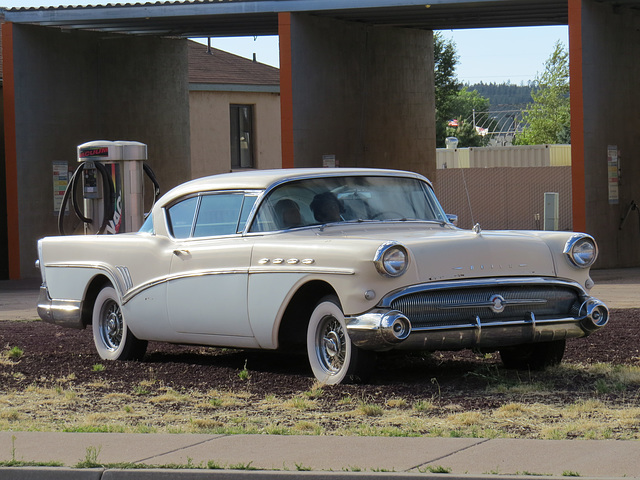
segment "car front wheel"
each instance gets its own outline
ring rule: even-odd
[[[128,328],[115,289],[110,286],[102,289],[96,299],[93,310],[92,319],[93,338],[98,353],[103,360],[141,360],[146,351],[147,342],[136,338]]]
[[[519,369],[542,370],[550,366],[558,365],[561,361],[565,350],[566,342],[564,339],[555,341],[534,343],[505,348],[500,350],[501,359],[505,367],[511,369]]]
[[[362,350],[352,344],[347,333],[344,315],[336,296],[326,296],[318,302],[311,315],[307,331],[307,351],[310,365],[314,375],[321,383],[328,384],[353,383],[366,380],[370,373],[375,359],[373,352]]]

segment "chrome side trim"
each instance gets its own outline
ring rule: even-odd
[[[355,270],[346,268],[327,268],[299,265],[301,264],[294,265],[281,263],[282,266],[257,266],[249,268],[249,274],[280,273],[297,273],[335,275],[355,275]]]
[[[216,275],[235,274],[247,274],[249,269],[213,269],[211,270],[203,270],[187,272],[179,274],[162,276],[145,282],[130,290],[123,296],[122,301],[123,305],[127,303],[141,293],[151,288],[171,281],[189,278],[193,278]]]
[[[480,287],[529,285],[550,285],[574,288],[584,297],[588,297],[587,293],[579,283],[572,281],[557,278],[539,277],[519,278],[521,277],[512,277],[504,278],[497,277],[489,278],[455,280],[427,283],[419,284],[407,287],[391,292],[381,299],[377,307],[390,308],[392,302],[398,298],[407,295],[415,293],[438,290],[448,290]]]
[[[149,280],[129,290],[122,298],[122,304],[124,305],[143,292],[153,287],[176,280],[217,275],[241,275],[271,273],[290,273],[313,274],[355,275],[355,271],[351,269],[331,269],[312,267],[282,265],[281,267],[269,267],[271,266],[231,269],[220,269],[196,270],[175,275],[168,275]]]
[[[121,297],[127,291],[126,283],[118,270],[105,263],[99,262],[77,262],[75,263],[49,263],[45,265],[45,268],[73,268],[92,269],[101,271],[107,274]]]
[[[133,283],[129,270],[126,266],[116,266],[116,268],[121,275],[125,284],[125,289],[128,290],[132,288],[133,287]]]

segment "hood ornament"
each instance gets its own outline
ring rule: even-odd
[[[480,234],[482,230],[480,225],[481,224],[477,223],[473,226],[472,230],[476,235]]]

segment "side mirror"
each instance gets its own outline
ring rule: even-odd
[[[457,227],[458,224],[458,216],[453,214],[446,214],[446,216],[450,223]]]

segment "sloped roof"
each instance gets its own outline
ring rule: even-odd
[[[277,86],[280,82],[279,69],[268,65],[257,62],[220,50],[212,48],[191,40],[188,43],[188,67],[190,83],[233,85],[260,85]]]

